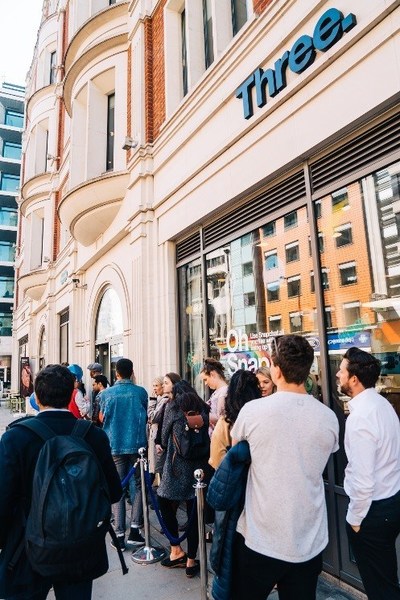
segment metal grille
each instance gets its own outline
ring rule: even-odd
[[[28,334],[27,334],[18,340],[19,344],[19,346],[22,346],[28,343]]]
[[[358,170],[363,168],[398,149],[400,144],[400,112],[338,148],[310,165],[311,181],[313,193],[335,181],[343,178]]]
[[[200,252],[201,247],[200,236],[200,232],[196,232],[196,233],[189,237],[177,243],[176,248],[176,259],[177,263],[191,256]]]
[[[204,227],[204,246],[205,248],[219,241],[221,238],[226,237],[227,233],[231,234],[258,220],[264,219],[276,210],[290,205],[295,201],[306,196],[305,182],[303,171],[300,171],[286,180],[263,192],[245,204],[228,213],[209,225]]]

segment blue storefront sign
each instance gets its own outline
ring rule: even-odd
[[[353,346],[360,348],[370,348],[371,342],[371,335],[369,331],[360,331],[352,333],[350,332],[345,332],[332,334],[328,334],[327,339],[328,349],[329,351],[336,350],[345,350]]]
[[[296,74],[300,74],[313,64],[317,55],[317,51],[325,52],[340,40],[344,34],[351,30],[357,23],[355,15],[350,12],[346,17],[337,8],[331,8],[322,15],[316,24],[312,36],[302,35],[296,40],[290,50],[283,53],[282,57],[275,62],[273,67],[265,70],[258,68],[236,89],[236,97],[242,100],[244,116],[245,120],[250,118],[254,115],[252,91],[255,86],[257,106],[261,108],[267,103],[267,93],[272,98],[281,92],[287,85],[287,69]]]

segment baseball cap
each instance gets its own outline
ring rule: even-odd
[[[67,367],[70,372],[76,377],[77,381],[81,381],[83,376],[83,372],[80,366],[76,364],[72,364]]]
[[[101,364],[97,362],[93,363],[90,363],[87,367],[88,370],[93,371],[97,371],[102,372],[103,370],[103,368]]]

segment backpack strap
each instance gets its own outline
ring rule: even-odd
[[[26,420],[15,424],[16,427],[21,426],[29,429],[35,433],[45,441],[46,441],[56,436],[55,432],[47,425],[40,419],[36,416]]]
[[[75,436],[81,438],[85,438],[89,430],[92,426],[93,425],[92,421],[83,419],[77,419],[77,420],[71,433],[72,436]]]

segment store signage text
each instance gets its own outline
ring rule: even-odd
[[[236,97],[242,100],[244,116],[247,120],[254,115],[252,92],[254,86],[256,91],[256,102],[259,109],[267,104],[267,86],[269,96],[274,97],[287,86],[287,69],[299,75],[314,63],[317,50],[324,52],[328,50],[342,38],[343,34],[351,30],[357,23],[355,15],[350,13],[345,17],[337,8],[331,8],[322,15],[315,26],[313,36],[303,35],[297,39],[290,50],[283,53],[282,57],[274,63],[274,68],[269,68],[265,70],[258,68],[242,83],[236,91]]]

